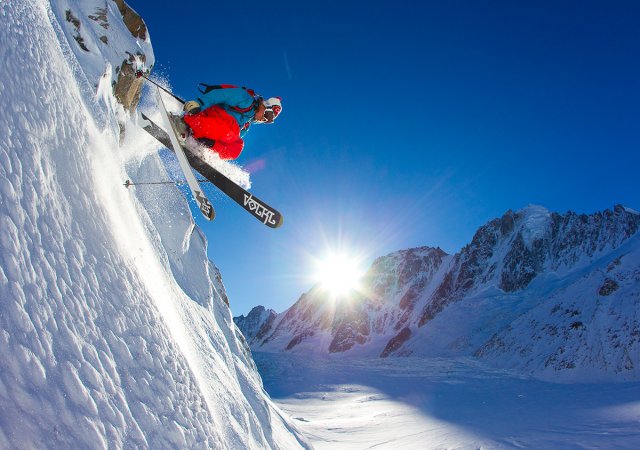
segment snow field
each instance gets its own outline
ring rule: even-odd
[[[266,389],[278,404],[298,422],[299,427],[316,449],[498,449],[537,448],[552,449],[605,448],[636,449],[640,444],[640,386],[639,382],[610,384],[553,384],[527,378],[505,370],[493,369],[471,358],[318,358],[313,360],[290,354],[254,353],[255,359],[263,376]]]

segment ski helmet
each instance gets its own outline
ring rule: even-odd
[[[266,108],[265,113],[265,119],[268,121],[265,123],[272,123],[278,116],[282,110],[281,97],[272,97],[263,101]]]

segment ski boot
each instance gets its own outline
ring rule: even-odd
[[[189,136],[191,135],[191,130],[180,115],[169,114],[169,118],[175,130],[178,140],[180,144],[184,144]]]
[[[199,143],[199,144],[211,149],[213,149],[216,141],[208,138],[199,138],[195,140]]]

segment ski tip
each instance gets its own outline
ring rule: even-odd
[[[209,205],[208,207],[200,206],[200,211],[202,214],[202,216],[210,222],[214,219],[216,218],[216,212],[210,204]]]
[[[204,217],[206,219],[209,221],[213,221],[215,217],[215,210],[209,201],[205,199],[205,201],[201,202],[200,205],[200,210]]]

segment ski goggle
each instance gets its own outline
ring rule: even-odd
[[[272,105],[274,106],[270,106],[266,107],[264,114],[265,123],[269,124],[274,122],[275,119],[279,114],[281,110],[281,106],[277,105]]]

